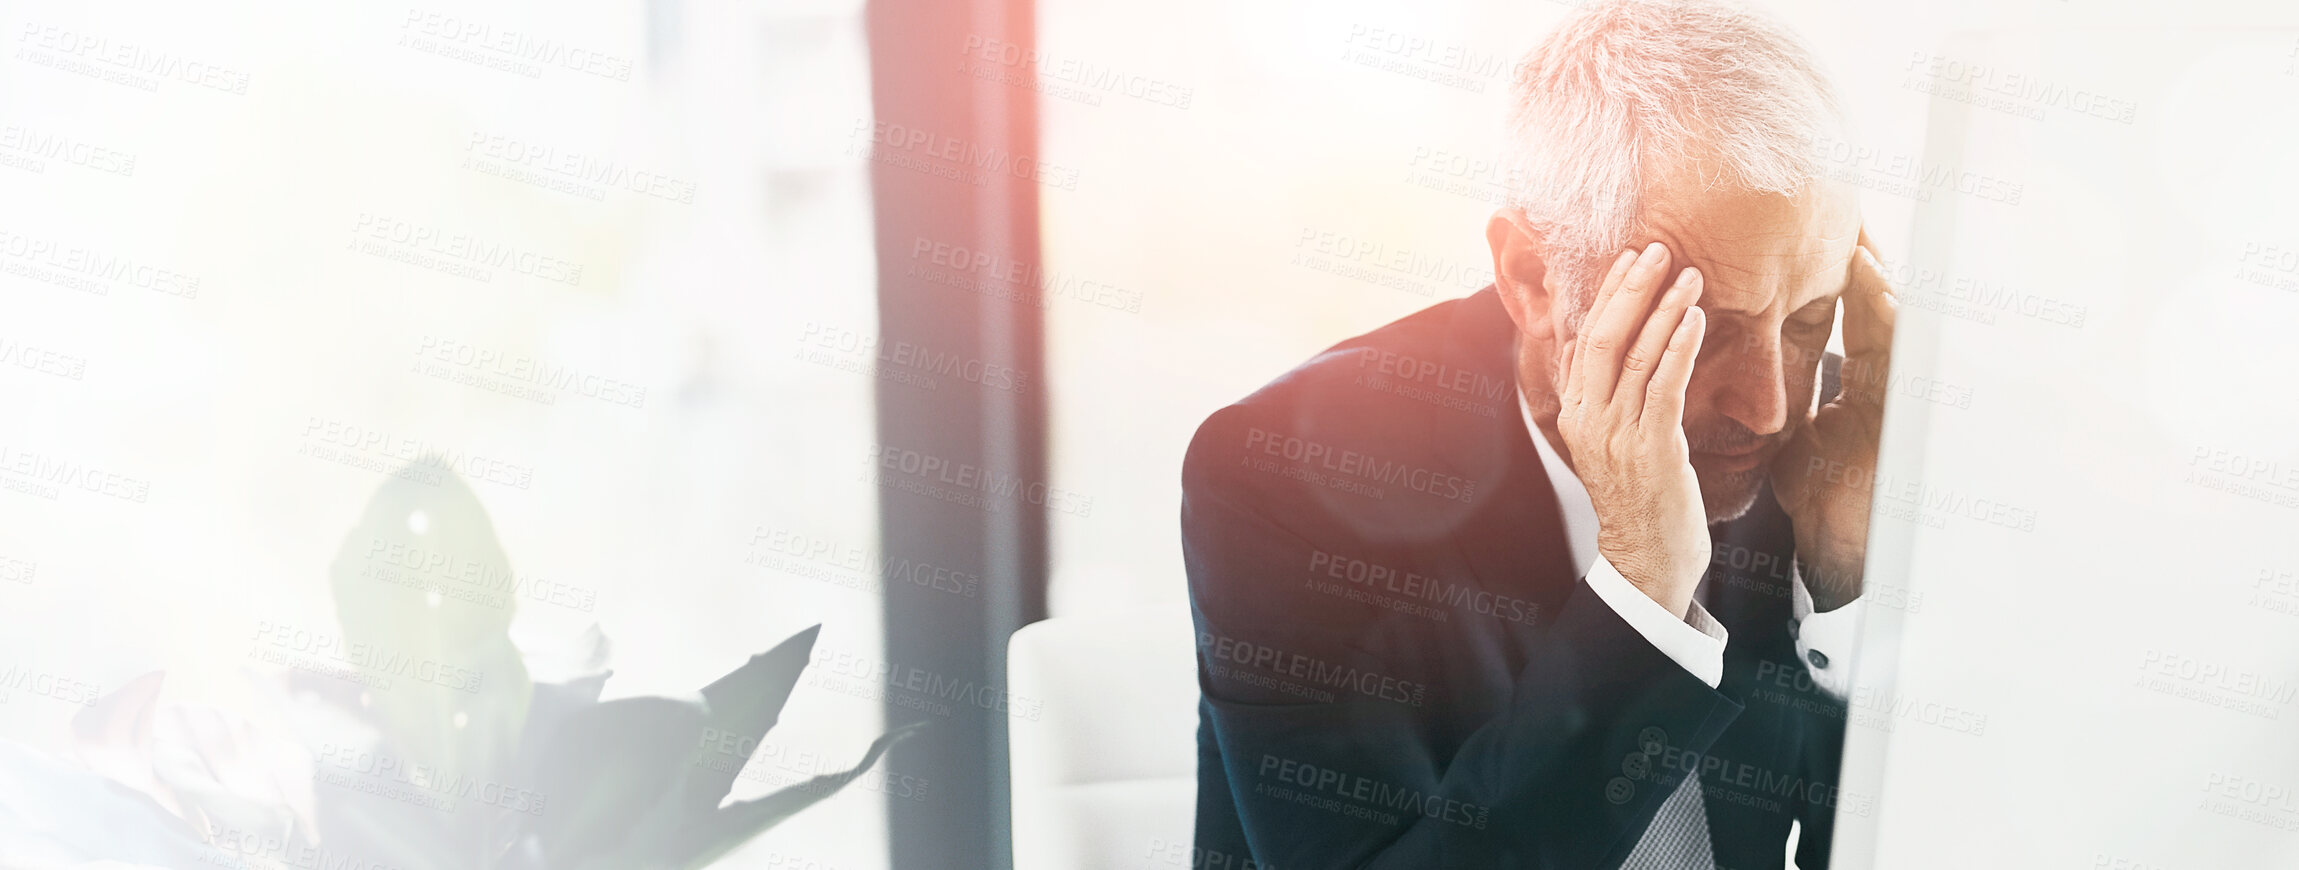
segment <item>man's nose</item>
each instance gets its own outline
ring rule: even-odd
[[[1783,344],[1776,336],[1734,343],[1731,358],[1717,361],[1723,365],[1708,367],[1711,377],[1705,391],[1714,410],[1732,419],[1759,436],[1780,432],[1787,423]],[[1701,368],[1695,368],[1696,380],[1703,372]]]

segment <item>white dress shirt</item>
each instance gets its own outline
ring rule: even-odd
[[[1525,424],[1557,496],[1573,567],[1603,601],[1658,650],[1712,688],[1720,685],[1728,632],[1695,598],[1683,620],[1628,582],[1597,550],[1598,518],[1584,484],[1544,437],[1521,390],[1517,396]],[[1864,597],[1829,613],[1813,613],[1811,597],[1791,559],[1791,606],[1797,650],[1815,684],[1838,700],[1848,695],[1850,649]]]

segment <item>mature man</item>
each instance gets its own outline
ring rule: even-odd
[[[1206,866],[1296,868],[1780,868],[1792,822],[1800,824],[1799,867],[1825,867],[1835,812],[1868,812],[1867,798],[1837,791],[1847,636],[1856,617],[1869,501],[1863,483],[1873,465],[1895,303],[1862,233],[1852,190],[1823,180],[1811,143],[1839,134],[1839,107],[1806,50],[1770,20],[1711,2],[1603,2],[1578,11],[1527,56],[1514,85],[1512,202],[1488,221],[1496,284],[1341,343],[1204,422],[1187,453],[1182,520],[1203,687],[1198,842]],[[1845,314],[1844,389],[1825,348],[1840,301]]]

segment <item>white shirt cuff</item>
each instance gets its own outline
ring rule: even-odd
[[[1796,626],[1795,647],[1815,685],[1837,700],[1848,698],[1851,676],[1851,658],[1866,600],[1864,595],[1830,612],[1815,613],[1813,601],[1799,570],[1792,566],[1791,609]]]
[[[1628,581],[1600,555],[1591,566],[1585,582],[1617,614],[1658,650],[1713,689],[1720,684],[1723,673],[1723,656],[1729,634],[1697,600],[1691,602],[1686,617],[1679,619]]]

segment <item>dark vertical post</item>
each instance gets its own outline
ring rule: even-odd
[[[885,582],[888,724],[929,719],[928,731],[894,750],[889,772],[929,783],[925,798],[889,795],[892,865],[899,870],[1006,868],[1011,865],[1004,689],[1006,638],[1045,613],[1047,484],[1042,319],[1038,296],[1037,115],[1031,89],[1034,20],[1031,0],[872,0],[867,11],[875,121],[854,138],[871,149],[881,349],[877,404],[882,553],[888,566],[918,565],[980,577],[974,596],[923,583]],[[934,385],[885,374],[914,368]],[[886,359],[895,353],[916,354],[910,364]]]

